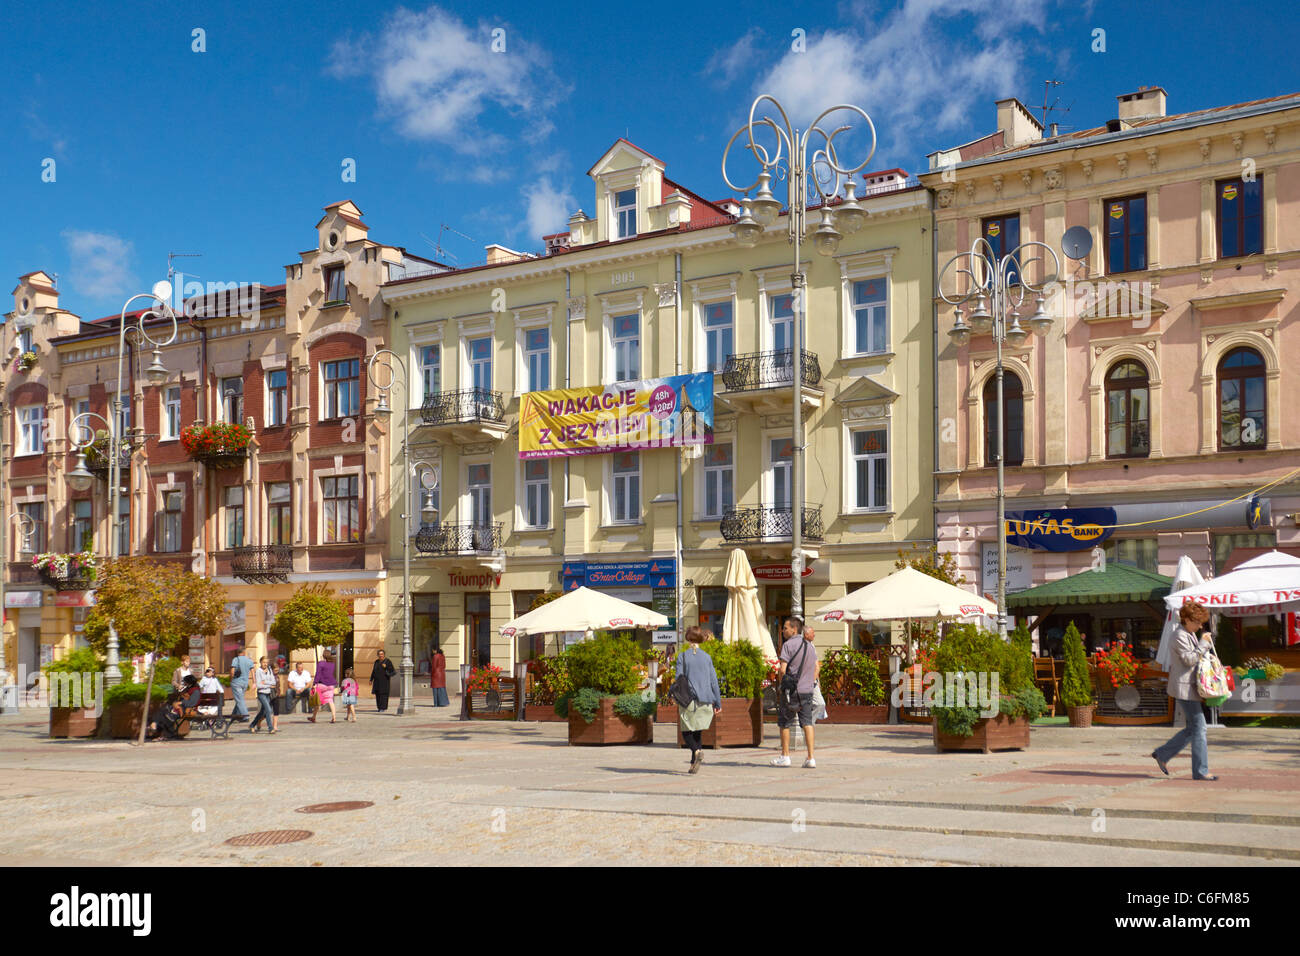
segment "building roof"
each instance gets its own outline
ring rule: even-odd
[[[1105,570],[1091,569],[1007,596],[1006,603],[1009,609],[1024,610],[1067,605],[1095,605],[1125,603],[1156,602],[1161,600],[1170,593],[1173,579],[1137,568],[1108,561]]]

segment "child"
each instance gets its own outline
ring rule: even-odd
[[[347,668],[342,684],[342,703],[346,706],[345,721],[356,722],[355,706],[357,702],[359,688],[354,676],[354,668]]]

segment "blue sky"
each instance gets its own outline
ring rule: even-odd
[[[541,5],[520,2],[395,5],[284,1],[274,4],[42,4],[38,13],[10,2],[0,14],[0,115],[7,135],[0,156],[0,190],[7,222],[0,243],[0,280],[40,268],[59,273],[62,304],[87,318],[107,314],[165,275],[168,251],[203,253],[177,265],[204,280],[280,283],[285,265],[314,243],[313,226],[325,204],[351,197],[364,211],[372,238],[430,256],[442,222],[473,238],[444,233],[443,246],[464,265],[481,259],[488,241],[533,250],[579,206],[593,212],[588,169],[617,136],[626,136],[667,163],[669,176],[712,199],[728,193],[718,170],[723,147],[758,91],[775,91],[800,124],[837,99],[857,103],[872,115],[880,140],[870,168],[922,169],[926,153],[980,136],[994,127],[994,99],[1011,94],[1039,106],[1045,79],[1059,79],[1063,126],[1089,128],[1115,115],[1115,96],[1150,83],[1166,87],[1172,113],[1300,91],[1300,68],[1292,48],[1300,21],[1295,3],[1215,4],[980,0],[818,4]],[[356,160],[356,182],[341,181],[343,160]],[[495,29],[504,30],[505,52],[490,51]],[[206,52],[193,52],[195,28],[204,30]],[[1105,52],[1093,52],[1094,30],[1104,30]],[[796,53],[794,30],[803,30],[805,50]],[[55,181],[41,179],[52,158]]]

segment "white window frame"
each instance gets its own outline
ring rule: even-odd
[[[552,530],[554,521],[554,505],[553,472],[551,459],[524,459],[519,461],[518,486],[520,490],[516,520],[516,526],[522,529],[531,531]],[[539,494],[538,502],[544,501],[546,508],[546,521],[542,523],[535,523],[530,520],[530,489],[543,487]],[[528,478],[528,465],[545,466],[546,476],[544,481]]]
[[[71,540],[70,552],[79,552],[83,550],[82,539],[76,534],[78,518],[77,513],[77,506],[83,504],[89,506],[90,513],[88,521],[88,528],[91,539],[91,544],[85,547],[85,550],[93,550],[96,533],[96,521],[94,500],[90,498],[75,498],[68,501],[69,529]]]
[[[718,280],[697,282],[691,282],[693,335],[696,343],[693,352],[693,369],[696,373],[709,371],[708,327],[705,322],[705,314],[708,307],[725,302],[730,304],[731,312],[732,354],[737,354],[739,350],[737,285],[738,280],[736,275],[722,277]],[[722,367],[715,371],[720,376]]]
[[[326,360],[319,363],[319,394],[321,398],[318,414],[318,421],[341,421],[358,417],[362,412],[362,377],[366,374],[364,360],[356,356]],[[351,382],[356,394],[356,409],[352,411],[341,411],[335,408],[336,414],[330,414],[330,401],[332,396],[337,395],[337,385],[346,382]],[[331,382],[326,379],[326,366],[355,361],[357,365],[357,376],[351,379],[336,379]],[[331,393],[331,385],[336,389]]]
[[[128,392],[123,398],[120,420],[118,421],[119,432],[123,437],[131,432],[132,413],[133,411],[131,394]],[[109,403],[106,417],[113,414],[119,393],[110,393],[108,397]]]
[[[287,425],[289,420],[291,379],[287,365],[265,369],[264,374],[264,421],[267,427],[277,427]],[[285,376],[283,415],[278,421],[273,414],[275,406],[275,392],[272,387],[272,376],[279,372],[283,372]]]
[[[300,505],[295,494],[292,480],[286,480],[263,481],[259,504],[262,520],[261,526],[263,530],[261,544],[267,546],[275,545],[282,546],[291,546],[296,538],[301,536],[300,524],[295,513]],[[272,506],[282,504],[271,499],[272,488],[283,485],[290,490],[287,502],[290,531],[287,542],[272,542],[270,517]],[[246,533],[247,529],[248,506],[246,502]],[[323,506],[321,512],[321,519],[323,524]]]
[[[41,455],[45,454],[45,430],[47,419],[47,408],[43,405],[30,405],[17,408],[18,424],[18,437],[15,456]]]
[[[20,354],[30,351],[34,351],[33,332],[31,326],[18,331],[17,344]]]
[[[892,265],[899,248],[892,247],[836,257],[840,269],[841,285],[840,301],[841,331],[840,358],[853,358],[865,356],[893,356],[893,315],[897,290],[892,280]],[[853,286],[857,281],[883,279],[885,283],[885,349],[881,351],[858,351],[856,339],[856,309],[853,299]]]
[[[35,555],[46,551],[49,547],[48,539],[50,516],[50,505],[44,493],[36,495],[22,496],[15,495],[13,501],[14,511],[26,514],[25,506],[38,504],[42,506],[43,519],[35,522],[38,531],[33,537],[31,551],[23,551],[24,534],[23,526],[15,523],[12,532],[15,560],[24,561],[24,555]]]
[[[181,396],[182,390],[180,385],[164,385],[161,391],[160,441],[174,441],[179,439],[181,427]]]
[[[547,303],[541,306],[527,307],[514,311],[515,339],[515,375],[518,393],[536,390],[547,390],[555,387],[556,368],[555,355],[555,336],[552,324],[555,303]],[[547,383],[540,389],[534,389],[530,372],[530,358],[541,351],[536,349],[530,350],[527,346],[528,334],[540,330],[546,330],[545,364]]]
[[[871,423],[856,422],[844,428],[844,449],[845,457],[843,509],[845,514],[860,514],[889,512],[892,490],[892,478],[891,457],[892,439],[887,419]],[[869,461],[883,460],[885,469],[885,501],[863,506],[858,504],[857,465],[862,458]],[[854,451],[853,439],[856,433],[885,432],[885,453],[871,453],[859,457]]]
[[[445,320],[437,320],[408,327],[409,343],[409,368],[419,371],[419,387],[412,389],[413,394],[407,398],[411,411],[421,410],[424,398],[424,379],[423,348],[434,348],[438,358],[439,380],[438,392],[447,391],[447,358],[443,335]]]
[[[696,470],[696,520],[720,520],[729,509],[721,500],[721,487],[719,488],[720,510],[715,513],[708,511],[708,483],[710,475],[730,470],[732,478],[732,500],[730,509],[734,510],[737,506],[736,500],[737,478],[737,443],[734,437],[730,437],[725,441],[716,441],[711,445],[703,445],[703,454],[698,460],[699,466]],[[706,464],[710,449],[726,444],[731,448],[731,462],[729,466],[710,466]]]
[[[360,533],[356,540],[334,541],[327,541],[325,537],[326,520],[325,513],[324,480],[328,478],[342,478],[355,477],[357,481],[357,515],[358,531],[363,532],[359,525],[365,524],[366,512],[366,485],[363,466],[353,466],[340,468],[315,470],[312,475],[315,481],[314,490],[316,518],[316,543],[320,545],[335,544],[356,546],[364,543],[365,533]],[[267,502],[269,506],[269,484],[282,484],[286,482],[268,483]],[[291,508],[291,522],[294,515]],[[269,538],[269,522],[267,526]]]
[[[639,525],[643,523],[644,507],[644,461],[641,450],[615,452],[606,456],[605,473],[605,524],[612,526],[623,525]],[[618,517],[615,513],[615,504],[616,500],[615,483],[620,479],[635,478],[637,490],[635,514],[630,517]],[[614,474],[614,461],[618,454],[637,454],[637,468],[635,473],[629,472]]]
[[[762,453],[763,470],[762,475],[762,496],[761,507],[769,509],[775,509],[779,507],[775,497],[775,477],[774,461],[772,455],[772,442],[782,440],[791,440],[791,435],[779,430],[762,432],[763,446]],[[800,505],[793,500],[793,460],[791,460],[790,469],[790,496],[792,510]]]
[[[616,240],[634,238],[639,234],[639,206],[640,190],[638,184],[623,188],[611,187],[609,191],[609,198],[611,214],[611,239]],[[623,232],[622,214],[631,212],[632,228],[630,232]],[[619,193],[632,192],[632,205],[620,205],[618,199]]]
[[[610,340],[611,381],[623,382],[628,381],[638,381],[644,378],[642,364],[642,344],[644,324],[642,315],[639,310],[635,312],[622,312],[611,315],[609,328]],[[618,337],[615,327],[618,320],[633,316],[637,318],[637,329],[635,337],[636,349],[636,369],[633,375],[620,374],[619,349],[621,344],[631,343],[632,336]],[[627,371],[632,371],[629,364]]]
[[[489,524],[495,524],[495,516],[497,504],[497,496],[491,493],[493,460],[491,456],[475,456],[462,459],[461,484],[462,491],[458,497],[458,520],[467,524],[473,524],[476,520],[473,504],[473,497],[469,479],[470,468],[485,465],[489,468],[489,480],[488,484],[491,508],[487,519]]]
[[[613,330],[613,318],[636,313],[639,319],[639,337],[644,347],[646,310],[644,306],[645,289],[629,290],[618,290],[614,293],[601,295],[602,324],[601,361],[601,373],[603,381],[610,383],[618,380],[615,376],[615,360]],[[650,377],[650,370],[646,368],[646,351],[643,346],[640,351],[640,374],[637,380]]]
[[[442,392],[442,380],[441,343],[436,343],[415,346],[417,360],[416,365],[419,374],[420,390],[421,399],[427,399]],[[434,373],[432,383],[429,375],[430,371]]]

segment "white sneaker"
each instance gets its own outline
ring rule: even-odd
[[[803,767],[807,769],[816,769],[816,763],[814,758],[808,758],[803,762]]]
[[[791,766],[791,761],[789,755],[783,755],[772,758],[770,762],[772,766],[783,767],[787,767]]]

